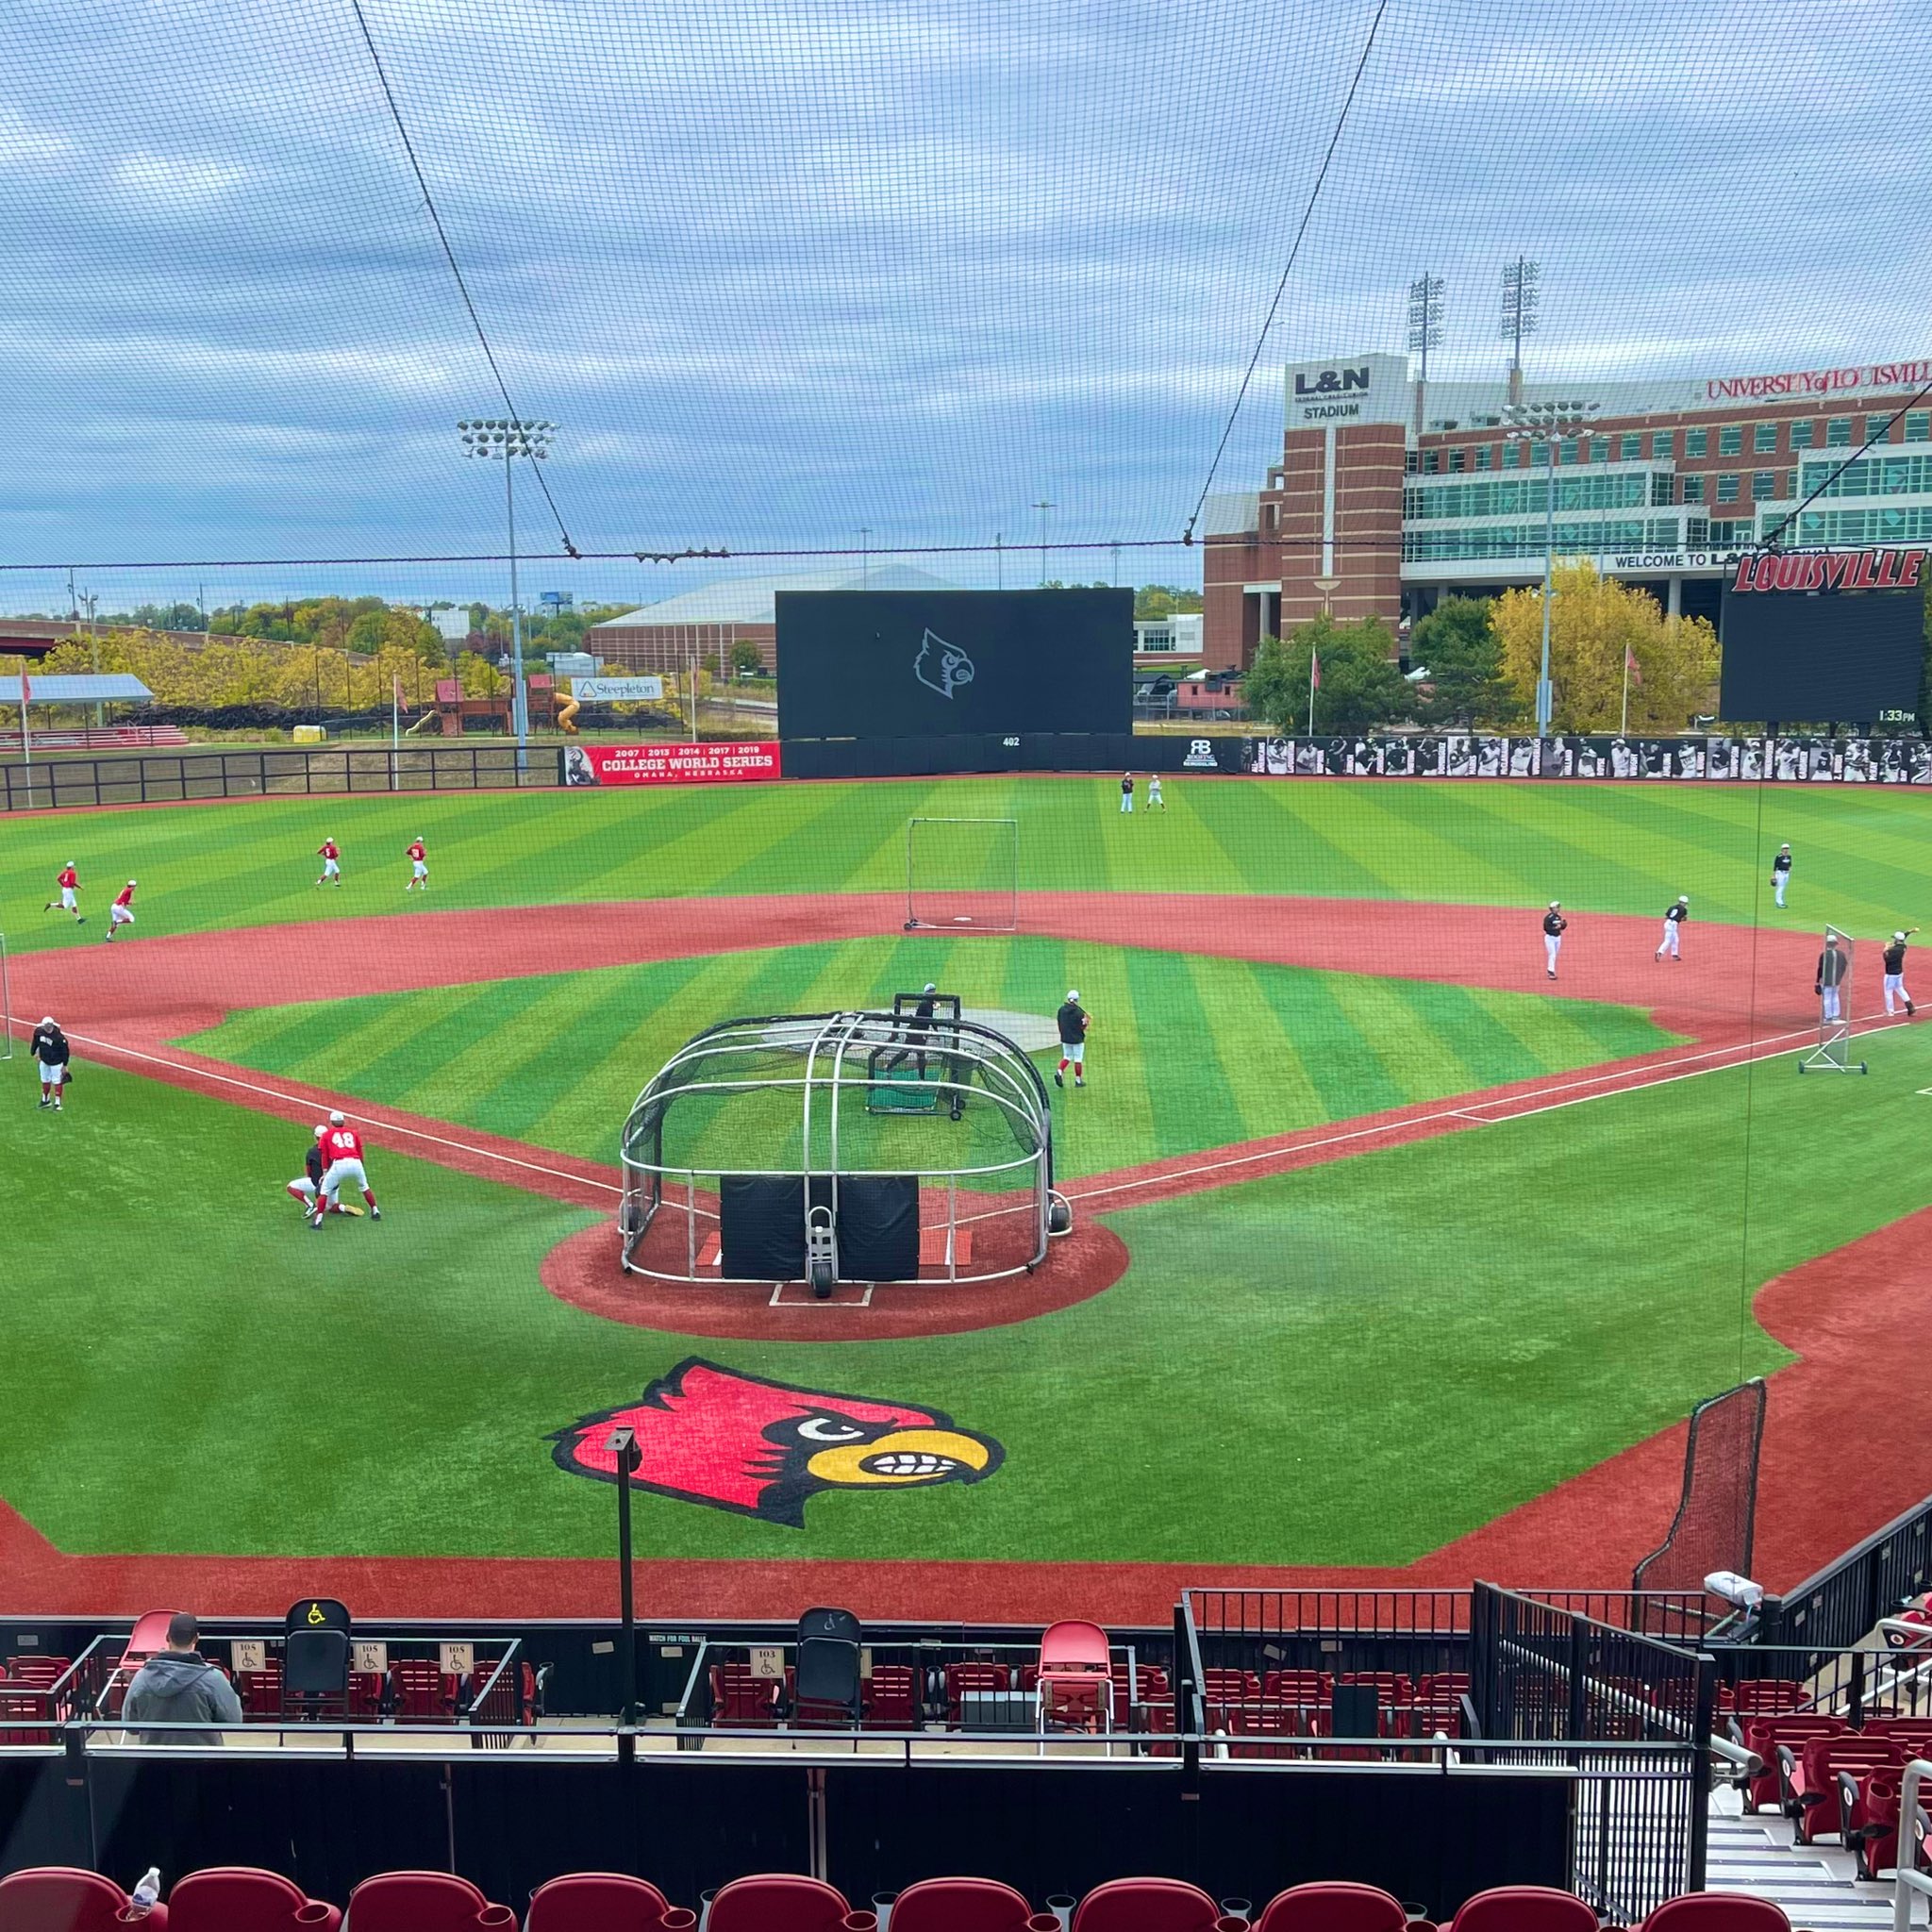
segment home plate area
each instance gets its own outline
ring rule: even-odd
[[[973,1231],[965,1226],[949,1230],[944,1225],[922,1226],[919,1235],[919,1262],[922,1273],[931,1268],[942,1279],[950,1264],[963,1268],[971,1265],[973,1257]],[[801,1282],[774,1282],[771,1306],[814,1305],[826,1306],[825,1302],[814,1303],[807,1285]],[[700,1274],[721,1278],[722,1239],[715,1233],[707,1236],[700,1248],[697,1266]],[[870,1306],[872,1284],[840,1283],[828,1305]],[[863,1299],[854,1300],[845,1291],[863,1287]]]

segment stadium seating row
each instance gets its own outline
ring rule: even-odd
[[[1913,1757],[1932,1755],[1932,1715],[1913,1718],[1874,1717],[1856,1730],[1843,1718],[1812,1712],[1784,1712],[1754,1716],[1740,1724],[1742,1741],[1763,1766],[1746,1784],[1745,1806],[1750,1812],[1772,1808],[1795,1821],[1797,1841],[1808,1844],[1834,1838],[1857,1855],[1861,1876],[1873,1876],[1895,1867],[1899,1843],[1900,1790],[1904,1768]]]
[[[1410,1920],[1400,1901],[1372,1886],[1340,1882],[1297,1885],[1254,1913],[1245,1901],[1217,1902],[1191,1883],[1160,1878],[1129,1878],[1103,1884],[1077,1902],[1037,1912],[1011,1888],[985,1878],[942,1878],[919,1882],[887,1906],[886,1932],[1436,1932],[1427,1921]],[[585,1874],[557,1877],[535,1891],[525,1919],[460,1878],[434,1873],[396,1873],[369,1878],[350,1895],[345,1932],[696,1932],[698,1914],[672,1905],[647,1881],[615,1874]],[[308,1899],[291,1881],[267,1872],[232,1867],[186,1875],[144,1921],[157,1932],[335,1932],[346,1924],[341,1908]],[[878,1932],[879,1915],[853,1907],[836,1888],[809,1877],[772,1874],[741,1878],[720,1889],[704,1906],[703,1932]],[[48,1867],[0,1878],[0,1932],[105,1932],[129,1922],[130,1897],[112,1882],[90,1872]],[[1533,1887],[1505,1887],[1479,1893],[1460,1907],[1446,1932],[1600,1932],[1596,1911],[1570,1893]],[[1646,1918],[1640,1932],[1790,1932],[1779,1907],[1757,1899],[1706,1893],[1672,1900]]]

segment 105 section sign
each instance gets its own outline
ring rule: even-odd
[[[660,742],[631,745],[564,745],[559,754],[559,782],[567,788],[770,780],[781,776],[780,744],[775,741],[758,742],[691,743]]]

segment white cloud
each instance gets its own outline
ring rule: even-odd
[[[112,179],[129,193],[158,204],[193,205],[218,200],[247,177],[247,171],[240,165],[205,156],[190,157],[138,153],[126,156],[112,167]]]

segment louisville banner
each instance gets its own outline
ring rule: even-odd
[[[1829,782],[1932,786],[1932,742],[1924,738],[1708,738],[1559,737],[1543,740],[1469,734],[1249,739],[1242,741],[1241,769],[1251,775],[1291,777],[1545,778],[1652,780]]]
[[[566,787],[625,786],[770,780],[781,776],[780,744],[775,741],[759,742],[699,743],[662,742],[629,745],[568,744],[559,753],[560,783]]]

